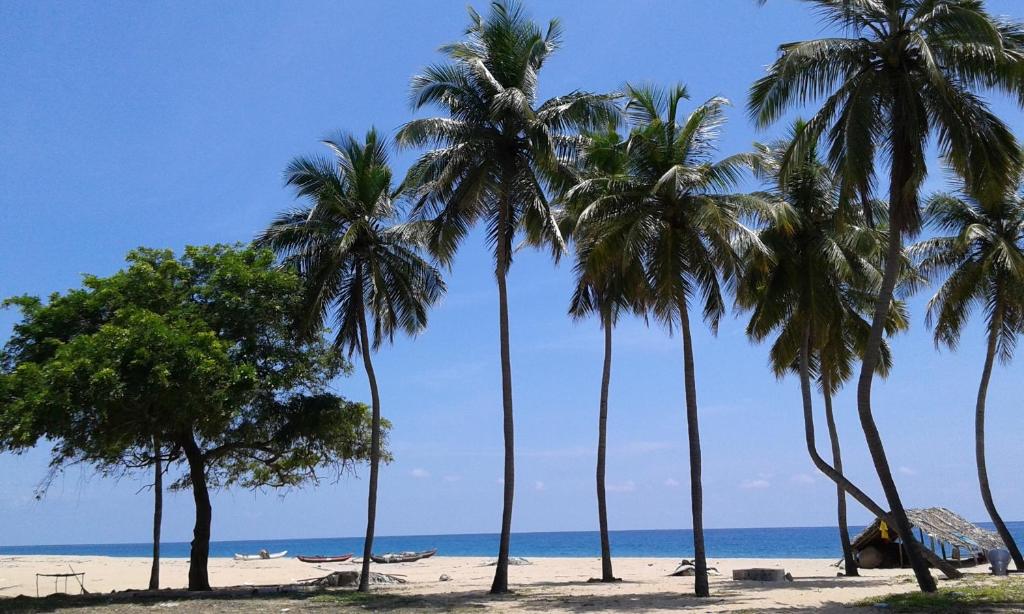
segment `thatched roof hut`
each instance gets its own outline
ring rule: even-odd
[[[984,560],[987,550],[1006,547],[996,533],[981,528],[947,509],[936,507],[906,510],[910,522],[917,534],[910,537],[917,540],[943,558],[954,562],[975,563]],[[902,567],[907,559],[901,540],[894,527],[887,526],[881,519],[877,519],[852,541],[852,546],[864,568],[890,567]]]

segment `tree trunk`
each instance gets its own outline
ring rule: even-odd
[[[689,448],[689,454],[695,573],[695,593],[697,597],[710,597],[710,592],[704,539],[701,470],[701,453],[695,379],[695,370],[691,335],[686,300],[681,300],[679,304],[681,330],[683,341],[686,412]]]
[[[377,383],[372,363],[366,319],[364,310],[360,310],[359,323],[359,331],[363,363],[370,387],[372,413],[371,450],[369,486],[367,508],[367,521],[363,552],[362,567],[358,588],[359,592],[367,592],[369,588],[370,565],[374,538],[381,442],[381,417],[380,402]]]
[[[998,311],[990,327],[985,364],[978,390],[975,421],[976,457],[978,476],[982,498],[988,513],[1000,537],[1010,552],[1017,570],[1024,571],[1024,560],[1016,543],[997,510],[995,506],[990,487],[987,470],[985,448],[985,416],[987,392],[997,348],[998,332],[1002,325],[1002,319]]]
[[[159,438],[154,436],[154,457],[155,463],[154,486],[153,549],[151,572],[149,586],[149,590],[159,590],[160,548],[160,541],[162,514],[163,477],[162,472],[161,445]]]
[[[821,457],[816,448],[809,370],[807,363],[809,351],[809,338],[805,338],[803,342],[807,350],[801,352],[801,385],[805,431],[805,445],[814,465],[824,474],[869,511],[892,527],[896,526],[895,519],[864,492],[831,466]],[[949,563],[925,548],[920,550],[929,563],[936,566],[947,578],[954,579],[960,578],[964,575]],[[906,543],[908,551],[917,544],[911,531],[905,534],[897,532]]]
[[[858,566],[852,550],[847,519],[847,509],[846,494],[842,487],[837,485],[837,515],[840,538],[845,564],[845,576],[859,576]],[[830,381],[826,373],[823,377],[823,388],[827,427],[831,444],[833,466],[838,473],[843,472],[840,444],[832,404],[832,397],[830,389]]]
[[[612,582],[616,580],[613,574],[608,526],[605,483],[608,402],[611,372],[612,350],[612,337],[613,325],[610,317],[602,317],[602,324],[604,335],[604,356],[601,386],[599,412],[599,433],[597,453],[596,481],[600,534],[602,563],[602,572],[601,581],[606,582]]]
[[[188,577],[188,591],[211,591],[208,573],[208,564],[212,517],[212,510],[205,471],[205,462],[201,451],[190,434],[182,443],[183,448],[189,467],[191,484],[195,506],[195,523],[191,545],[190,562]]]
[[[871,389],[880,354],[881,343],[900,267],[902,240],[901,226],[907,213],[903,210],[913,204],[907,202],[906,191],[912,188],[913,165],[912,146],[900,135],[895,135],[893,143],[890,195],[889,236],[883,277],[863,357],[857,392],[858,414],[872,460],[888,503],[896,531],[903,540],[920,589],[925,592],[934,592],[938,589],[923,557],[924,548],[912,537],[911,527],[893,477],[882,441],[872,414],[871,401]],[[896,109],[893,116],[896,123],[903,114]]]
[[[507,196],[499,212],[496,272],[499,296],[500,357],[501,362],[504,452],[503,512],[498,556],[495,573],[490,593],[499,594],[508,592],[508,566],[514,494],[514,431],[508,309],[507,280],[511,254],[510,235],[507,228],[509,221]]]

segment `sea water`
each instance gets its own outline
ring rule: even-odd
[[[804,528],[764,528],[706,529],[705,537],[708,556],[712,558],[841,558],[837,527],[808,527]],[[499,536],[495,534],[455,534],[451,535],[385,536],[375,537],[374,552],[438,549],[438,555],[493,557],[497,553]],[[340,537],[336,538],[274,539],[235,541],[212,541],[210,554],[214,557],[230,557],[237,553],[255,553],[262,549],[272,552],[287,550],[290,555],[329,555],[347,553],[362,554],[362,537]],[[527,557],[595,557],[600,555],[599,533],[595,531],[512,533],[511,555]],[[692,531],[686,530],[628,530],[610,532],[613,556],[626,557],[687,557],[693,555]],[[148,543],[23,546],[0,546],[0,555],[60,555],[146,557],[151,555],[152,546]],[[188,542],[164,542],[160,551],[164,557],[189,557]],[[1018,543],[1024,544],[1024,522],[1012,522],[1007,524]],[[864,527],[850,527],[851,536],[856,536]],[[993,528],[987,523],[979,523],[982,527]]]

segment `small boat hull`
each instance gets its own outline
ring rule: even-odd
[[[301,555],[297,556],[298,560],[305,563],[332,563],[345,562],[349,560],[353,557],[353,554],[343,554],[345,555],[331,556],[305,556]]]
[[[437,553],[437,548],[428,551],[414,552],[388,553],[381,555],[372,555],[371,560],[376,563],[381,564],[412,562],[431,557]]]
[[[234,556],[234,560],[245,561],[254,561],[284,558],[287,554],[287,550],[275,553],[269,553],[263,557],[259,554],[240,554],[236,553]]]

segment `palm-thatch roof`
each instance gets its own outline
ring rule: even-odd
[[[938,507],[919,509],[910,509],[906,510],[910,522],[914,528],[922,533],[918,536],[909,536],[923,542],[925,546],[935,549],[936,544],[945,544],[971,557],[982,555],[993,548],[1006,548],[997,534],[979,527],[947,509]],[[878,541],[881,537],[881,519],[877,519],[853,540],[852,547],[858,551]],[[893,536],[897,535],[893,527],[887,527]]]

